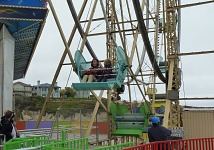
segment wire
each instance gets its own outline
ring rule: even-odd
[[[91,30],[88,32],[91,33],[93,31],[105,22],[106,21],[102,21],[101,23],[96,26]]]
[[[152,71],[152,66],[151,68],[145,60],[144,63],[148,68],[150,68]]]
[[[72,70],[72,67],[71,67],[69,75],[67,80],[65,88],[66,87],[67,87],[71,74]]]
[[[181,75],[183,88],[184,98],[186,97],[185,94],[185,90],[184,81],[183,72],[181,71]],[[181,65],[181,69],[182,71],[182,61],[180,61]],[[184,100],[185,104],[186,107],[186,100]]]

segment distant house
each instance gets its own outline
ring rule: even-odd
[[[90,98],[90,91],[78,91],[76,90],[71,86],[75,93],[74,98]]]
[[[43,97],[47,97],[51,84],[46,83],[42,84],[40,84],[40,81],[37,81],[37,85],[34,85],[33,88],[33,95],[41,96]],[[54,88],[52,92],[51,97],[55,98],[59,98],[60,97],[60,93],[61,87],[57,86],[57,81],[56,84],[55,83]]]
[[[17,82],[13,84],[13,91],[15,95],[26,96],[32,96],[32,86],[30,84],[26,84],[21,82]]]

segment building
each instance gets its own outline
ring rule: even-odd
[[[88,91],[75,91],[75,95],[74,98],[90,98],[90,92]]]
[[[40,81],[37,81],[37,85],[34,85],[33,88],[33,95],[41,96],[43,97],[47,97],[51,84],[46,83],[42,84],[40,84]],[[56,84],[54,86],[53,93],[52,91],[51,97],[55,98],[59,98],[60,97],[60,93],[61,87],[57,86],[57,81]]]
[[[32,96],[32,86],[30,84],[26,84],[21,82],[17,82],[13,84],[13,91],[14,95],[25,96]]]
[[[213,126],[214,122],[214,107],[188,107],[190,108],[185,107],[183,110],[182,116],[184,132],[184,136],[186,139],[193,138],[205,138],[214,137],[214,130]]]
[[[75,93],[74,98],[90,98],[90,91],[79,91],[75,90],[71,85],[71,87],[74,91]]]

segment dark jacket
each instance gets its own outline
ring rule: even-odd
[[[107,67],[105,68],[104,69],[102,72],[102,75],[107,75],[112,74],[112,71],[113,69],[109,67]]]
[[[11,134],[12,134],[12,131],[13,127],[11,121],[10,121],[3,116],[2,118],[1,116],[1,123],[2,127],[1,132],[3,134],[6,136],[6,141],[8,141],[13,138]]]
[[[153,125],[152,127],[148,129],[148,132],[149,142],[161,141],[165,141],[169,139],[167,138],[171,135],[171,131],[168,129],[162,126],[158,125]],[[162,148],[166,147],[164,146],[168,147],[168,143],[167,145],[162,144]],[[159,144],[158,148],[159,147],[158,149],[160,149],[161,146]],[[168,149],[167,147],[166,149]]]

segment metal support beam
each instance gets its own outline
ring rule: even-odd
[[[166,11],[166,32],[166,43],[167,56],[169,64],[168,78],[167,87],[167,93],[172,92],[177,92],[179,89],[179,78],[178,74],[179,70],[179,62],[178,55],[177,55],[179,51],[178,40],[178,35],[177,20],[178,10],[175,9],[175,7],[179,5],[179,1],[177,0],[166,0],[165,3],[165,8],[169,10],[169,8],[173,8],[171,11]],[[166,100],[166,107],[164,116],[164,120],[166,120],[168,121],[168,123],[165,121],[163,125],[173,127],[178,127],[180,123],[180,120],[178,116],[180,116],[180,109],[179,102],[178,100],[172,101]]]
[[[206,4],[213,3],[214,1],[214,0],[212,0],[208,1],[200,2],[188,4],[183,5],[175,6],[172,8],[173,7],[169,7],[168,6],[167,11],[172,11],[176,9],[185,8],[195,6]]]
[[[187,98],[179,98],[179,100],[214,100],[214,97],[195,97],[189,98],[191,97]]]
[[[207,51],[193,52],[183,53],[179,53],[176,55],[181,56],[185,56],[194,55],[205,54],[209,54],[214,53],[214,50],[209,50],[211,51]]]
[[[64,51],[58,66],[53,79],[51,85],[50,89],[43,105],[41,112],[37,121],[35,129],[36,128],[38,128],[40,124],[42,117],[46,109],[47,105],[48,101],[49,103],[51,92],[52,94],[53,89],[59,74],[64,61],[68,51],[67,52],[67,47]],[[69,47],[71,43],[75,34],[76,30],[77,29],[75,25],[74,26],[72,30],[71,34],[68,41],[68,42]],[[81,18],[82,15],[85,7],[87,3],[87,0],[84,0],[84,1],[80,10],[78,17]]]
[[[93,90],[89,91],[94,95],[97,100],[101,105],[106,112],[109,113],[108,109],[107,108],[103,103],[101,100],[102,99],[99,99],[95,92]]]
[[[62,39],[67,51],[67,53],[72,64],[73,70],[76,70],[76,66],[75,65],[74,60],[70,51],[69,46],[67,42],[61,26],[58,18],[54,7],[51,0],[47,0],[48,2],[53,15],[59,31]]]
[[[89,21],[86,28],[85,35],[84,35],[80,49],[81,52],[83,52],[84,44],[85,46],[87,36],[86,36],[89,32],[89,31],[92,21],[94,14],[97,4],[97,1],[99,0],[95,0],[94,3],[91,14],[89,18]]]
[[[97,101],[92,115],[91,120],[88,126],[85,136],[85,138],[88,138],[90,134],[92,127],[94,121],[98,111],[100,103]],[[101,90],[98,98],[101,102],[102,96],[104,91],[102,89],[102,92]]]

